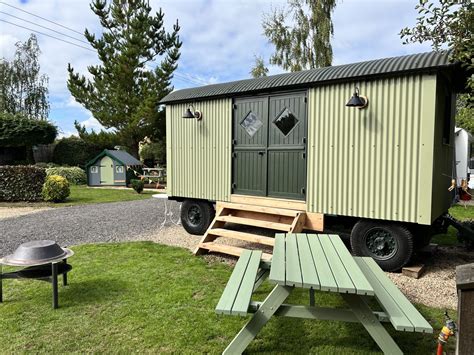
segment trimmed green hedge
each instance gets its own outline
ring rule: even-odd
[[[88,161],[92,159],[97,155],[103,150],[88,143],[77,137],[72,136],[67,138],[63,138],[57,141],[54,151],[53,156],[53,162],[59,165],[78,166],[83,168]]]
[[[53,142],[57,134],[57,128],[49,122],[44,120],[36,120],[27,118],[20,115],[16,115],[5,113],[0,113],[0,146],[8,147],[31,146],[41,144],[49,144]]]
[[[78,185],[82,185],[86,184],[87,180],[85,171],[78,167],[53,167],[45,169],[47,176],[58,175],[63,177],[67,179],[70,184]]]
[[[42,190],[46,175],[45,169],[33,166],[0,166],[0,201],[37,201],[42,200]]]

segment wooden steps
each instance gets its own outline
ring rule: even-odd
[[[214,241],[219,238],[234,239],[251,243],[261,244],[263,249],[267,251],[269,247],[273,248],[274,244],[274,238],[252,233],[245,232],[229,229],[228,222],[236,225],[256,227],[267,230],[272,230],[289,233],[297,233],[302,231],[305,225],[306,219],[306,214],[305,210],[299,210],[294,208],[304,204],[299,202],[293,203],[286,203],[293,208],[282,208],[283,204],[274,204],[275,207],[269,206],[268,200],[257,199],[255,204],[241,202],[249,202],[249,200],[239,199],[237,203],[229,202],[217,202],[216,207],[216,216],[205,234],[201,240],[194,254],[198,255],[210,252],[217,252],[223,254],[238,256],[246,249],[232,245],[225,244],[223,240],[218,243]],[[262,259],[271,259],[271,254],[263,253]],[[263,200],[265,204],[261,203]]]

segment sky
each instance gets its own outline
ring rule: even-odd
[[[262,34],[261,22],[263,14],[274,8],[283,6],[287,0],[150,0],[151,5],[156,12],[161,8],[165,14],[165,27],[170,31],[177,18],[181,27],[180,36],[183,43],[178,69],[172,84],[177,89],[249,78],[255,55],[262,56],[267,62],[273,51],[273,47]],[[403,45],[398,34],[401,28],[414,25],[418,14],[415,8],[417,0],[339,0],[333,14],[334,34],[332,41],[334,57],[332,65],[337,65],[388,57],[429,51],[431,47],[427,44]],[[8,4],[55,22],[81,33],[87,28],[90,32],[101,33],[100,23],[89,7],[90,0],[0,0],[0,58],[12,59],[16,42],[26,40],[32,31],[4,22],[10,22],[72,42],[85,47],[89,46],[64,35],[86,41],[77,33],[63,28],[6,5]],[[87,74],[87,66],[97,64],[97,56],[95,52],[59,41],[41,34],[37,34],[42,53],[40,59],[41,71],[49,76],[49,97],[51,104],[50,118],[59,128],[61,137],[76,134],[73,121],[78,120],[89,129],[102,129],[100,123],[71,96],[67,88],[67,66],[69,62],[81,74]],[[279,67],[269,66],[270,75],[283,72]],[[55,33],[35,25],[44,26],[55,30]],[[27,23],[17,18],[25,19],[33,23]]]

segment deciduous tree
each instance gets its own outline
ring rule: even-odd
[[[331,38],[333,34],[332,13],[336,5],[336,0],[288,0],[287,8],[275,9],[270,13],[264,15],[263,26],[264,34],[275,47],[275,52],[270,59],[270,63],[280,66],[285,70],[296,71],[316,68],[328,66],[332,65],[333,53],[331,43]]]

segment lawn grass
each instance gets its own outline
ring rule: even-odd
[[[248,317],[217,316],[214,309],[231,273],[230,266],[217,262],[208,263],[205,259],[193,256],[187,250],[147,242],[83,245],[72,248],[77,254],[70,259],[73,269],[69,276],[69,287],[59,286],[59,310],[51,309],[51,286],[45,282],[4,280],[4,303],[0,305],[0,353],[129,353],[133,352],[190,354],[195,353],[221,353],[248,319]],[[281,318],[273,318],[248,348],[249,353],[263,353],[374,354],[381,352],[360,324]],[[387,328],[404,353],[421,354],[435,353],[437,333],[442,325],[443,310],[419,306],[419,310],[436,330],[434,334],[407,333],[394,331],[390,324]],[[329,306],[344,307],[344,303],[337,294],[317,293],[317,304]],[[295,291],[288,302],[306,300],[307,292]],[[257,295],[261,300],[272,287],[266,282]]]
[[[457,237],[457,231],[454,227],[449,227],[447,234],[441,234],[437,235],[432,238],[431,242],[443,246],[456,246],[461,245]],[[455,205],[449,209],[449,213],[455,218],[460,221],[473,220],[474,218],[474,206],[470,205],[466,206],[459,205]]]
[[[158,192],[146,190],[139,194],[133,190],[124,189],[102,188],[93,188],[83,185],[71,185],[70,188],[71,193],[65,202],[57,203],[39,202],[35,203],[25,202],[1,202],[0,207],[61,207],[78,205],[96,203],[100,203],[117,202],[137,200],[147,199]]]

